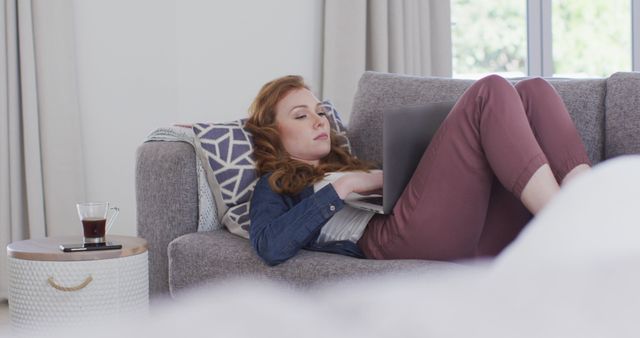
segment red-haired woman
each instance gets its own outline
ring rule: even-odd
[[[552,199],[561,185],[591,167],[585,148],[559,95],[545,80],[538,78],[524,80],[514,85],[495,74],[474,82],[459,99],[432,139],[411,179],[390,215],[380,215],[346,206],[343,200],[350,192],[365,193],[381,189],[383,172],[352,156],[338,144],[337,136],[330,128],[325,109],[300,76],[286,76],[264,84],[251,106],[249,119],[245,126],[254,136],[254,153],[260,178],[252,195],[250,237],[257,254],[269,265],[276,265],[292,257],[301,249],[315,250],[371,259],[414,259],[455,260],[497,254],[515,238],[524,225]]]

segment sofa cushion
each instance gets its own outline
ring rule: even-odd
[[[640,129],[640,73],[614,73],[607,81],[606,112],[605,131],[606,137],[604,157],[609,158],[625,154],[629,154],[640,153],[640,139],[637,134]]]
[[[250,224],[249,213],[250,199],[256,182],[258,178],[253,157],[253,144],[251,134],[244,129],[245,119],[222,123],[197,123],[192,126],[196,137],[197,153],[201,158],[206,174],[207,180],[214,196],[219,221],[231,232],[245,238],[249,238],[249,228]],[[349,151],[351,150],[350,143],[346,135],[346,129],[341,120],[338,112],[330,101],[323,101],[322,104],[328,112],[327,116],[330,126],[337,133],[339,143]]]
[[[253,276],[261,276],[290,285],[303,288],[322,283],[351,278],[364,277],[374,274],[393,271],[395,272],[460,268],[464,266],[454,263],[420,260],[378,260],[358,259],[341,255],[302,250],[286,262],[274,267],[267,266],[255,253],[249,242],[222,230],[188,234],[175,239],[168,246],[169,266],[169,277],[171,293],[175,296],[180,291],[201,284],[221,281],[226,279]]]
[[[432,77],[419,77],[387,73],[367,72],[360,79],[354,102],[349,124],[348,136],[352,143],[354,154],[360,158],[382,164],[382,113],[384,109],[403,106],[417,106],[433,102],[456,101],[474,81],[470,80]],[[604,118],[604,102],[606,90],[606,83],[604,79],[547,79],[556,89],[562,98],[585,144],[589,157],[595,165],[603,158],[604,132],[602,128]],[[516,83],[519,79],[512,79],[511,83]]]

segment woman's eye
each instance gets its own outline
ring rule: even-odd
[[[323,111],[321,111],[317,113],[319,116],[327,116],[327,113]]]
[[[307,115],[298,115],[294,118],[297,119],[302,119],[306,118]]]

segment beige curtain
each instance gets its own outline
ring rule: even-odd
[[[324,17],[324,44],[322,97],[332,100],[347,121],[359,78],[367,70],[415,75],[451,76],[450,0],[325,0]]]
[[[63,234],[64,225],[77,221],[74,208],[75,201],[84,200],[84,165],[82,159],[82,141],[76,84],[72,0],[2,0],[0,7],[0,223],[0,243],[4,249],[8,243],[18,240]],[[0,297],[6,297],[8,279],[6,259],[0,259]]]

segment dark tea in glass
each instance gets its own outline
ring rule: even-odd
[[[83,227],[84,233],[84,237],[89,238],[100,238],[105,237],[106,231],[106,219],[87,218],[82,220]]]

